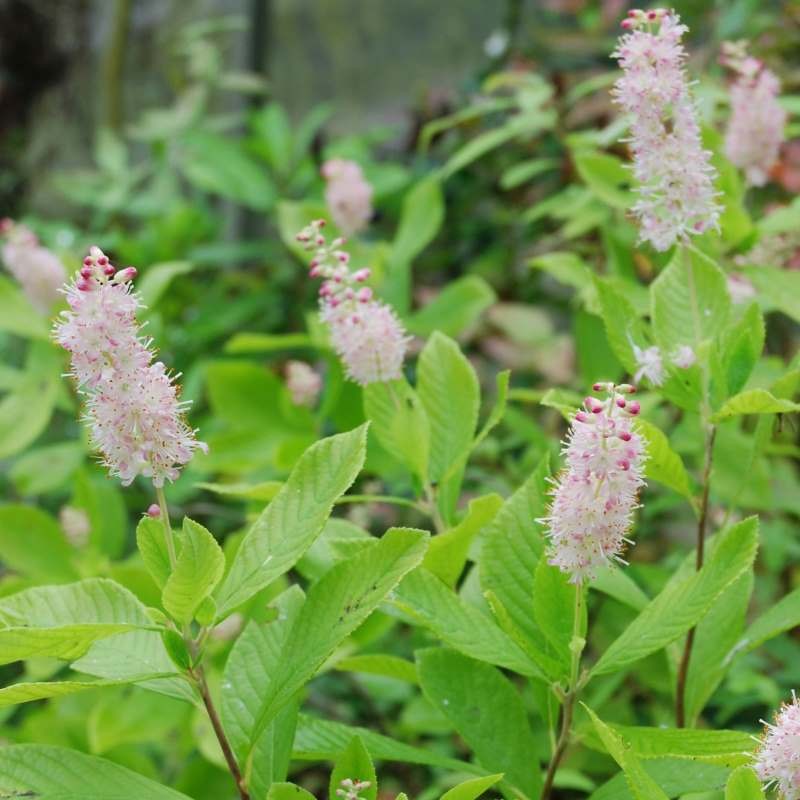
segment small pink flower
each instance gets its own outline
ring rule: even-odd
[[[733,304],[742,304],[747,302],[756,296],[756,288],[748,278],[743,275],[736,273],[732,273],[727,276],[727,288]]]
[[[633,168],[639,198],[632,210],[639,222],[641,240],[650,242],[655,249],[663,252],[678,241],[717,227],[720,211],[714,187],[716,172],[710,162],[710,153],[703,149],[697,115],[684,67],[686,56],[681,40],[688,28],[680,23],[678,15],[658,8],[653,18],[638,10],[626,20],[628,32],[622,35],[612,56],[618,60],[623,72],[612,92],[615,103],[631,116],[631,137],[629,142],[633,157]],[[652,32],[652,25],[658,25],[658,32]]]
[[[638,382],[643,378],[647,378],[651,385],[658,387],[663,384],[665,379],[665,375],[662,357],[660,349],[656,346],[652,346],[642,349],[635,345],[632,345],[637,366],[637,370],[634,376],[634,381]]]
[[[15,278],[20,285],[25,295],[36,310],[44,314],[51,312],[67,276],[66,270],[59,258],[53,253],[39,244],[35,235],[27,228],[10,220],[3,220],[0,233],[5,239],[2,248],[2,259],[8,270]]]
[[[292,401],[295,405],[311,407],[315,405],[322,387],[322,380],[319,374],[307,363],[291,359],[286,365],[286,382]]]
[[[352,161],[341,159],[331,159],[323,164],[321,172],[327,183],[325,197],[332,219],[342,232],[349,236],[359,232],[365,228],[372,216],[372,187],[365,179],[359,165]]]
[[[627,401],[620,390],[633,388],[612,386],[605,401],[588,398],[584,404],[588,413],[579,411],[575,416],[563,450],[566,457],[566,466],[556,481],[552,494],[553,500],[547,517],[539,521],[546,525],[549,541],[548,562],[571,575],[572,584],[593,578],[598,569],[621,560],[640,490],[644,484],[643,467],[647,457],[643,440],[632,425],[632,418],[639,412],[639,403]]]
[[[756,753],[755,769],[759,777],[768,787],[776,786],[782,800],[800,800],[800,705],[794,692],[792,692],[792,703],[783,705],[775,717],[774,724],[764,723],[766,727],[759,747]]]
[[[195,433],[183,420],[187,404],[178,400],[178,387],[162,362],[156,360],[150,341],[143,338],[135,315],[141,303],[129,284],[136,271],[132,267],[117,271],[98,247],[93,247],[76,277],[65,291],[70,309],[62,313],[54,328],[54,339],[71,354],[72,374],[85,398],[85,420],[90,429],[92,444],[103,454],[103,464],[127,486],[140,474],[153,480],[154,486],[162,486],[165,480],[174,481],[197,449],[205,450],[205,444],[196,440]]]
[[[400,378],[409,339],[401,322],[391,307],[373,298],[371,289],[360,285],[369,275],[369,271],[361,268],[353,273],[341,258],[338,249],[343,242],[334,241],[329,246],[321,232],[323,221],[317,220],[295,237],[314,252],[314,274],[324,279],[320,289],[320,317],[328,326],[333,347],[343,362],[349,379],[363,386],[376,382],[385,382]]]
[[[732,163],[744,171],[748,184],[760,187],[767,182],[770,169],[778,160],[780,147],[784,140],[784,132],[787,115],[779,103],[780,83],[777,77],[758,60],[748,56],[742,44],[724,43],[722,61],[735,73],[736,79],[730,89],[731,114],[725,138],[725,152]]]

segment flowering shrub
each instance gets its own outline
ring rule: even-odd
[[[126,202],[98,208],[87,232],[57,235],[43,220],[3,221],[0,327],[5,364],[0,371],[0,448],[9,500],[0,506],[0,710],[0,797],[165,800],[268,800],[480,797],[613,800],[800,798],[797,545],[798,277],[799,206],[778,184],[784,136],[793,131],[778,76],[740,43],[726,43],[716,72],[700,73],[690,55],[693,34],[674,9],[633,10],[622,21],[613,84],[601,74],[562,93],[521,67],[491,75],[473,104],[421,128],[420,154],[399,165],[377,160],[367,144],[336,141],[310,148],[323,118],[293,128],[274,103],[254,113],[245,143],[219,136],[219,119],[179,115],[163,138],[143,123],[138,132],[191,186],[191,195],[171,195],[174,218],[126,219]],[[247,246],[214,250],[213,197],[275,215],[263,272]],[[584,121],[597,104],[617,116],[587,130]],[[124,142],[104,137],[106,150],[127,153]],[[253,173],[252,186],[222,179]],[[481,234],[460,236],[470,218]],[[722,108],[697,100],[727,96]]]

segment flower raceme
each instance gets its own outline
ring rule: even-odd
[[[350,236],[364,229],[373,215],[372,201],[373,189],[365,179],[361,167],[355,162],[339,158],[326,161],[321,168],[321,173],[326,182],[325,199],[333,221],[345,235]]]
[[[787,113],[779,104],[780,82],[773,72],[765,67],[761,61],[747,55],[744,45],[740,43],[724,43],[721,61],[733,71],[736,78],[730,90],[731,113],[725,137],[725,152],[732,163],[744,171],[747,182],[754,186],[761,186],[766,183],[772,166],[777,162],[783,139]]]
[[[684,67],[686,55],[680,39],[688,29],[674,12],[659,9],[650,11],[633,10],[621,24],[625,30],[612,57],[617,59],[623,71],[612,92],[615,103],[631,115],[631,136],[629,141],[633,156],[633,170],[638,186],[639,199],[632,208],[640,226],[640,238],[651,243],[656,250],[665,251],[676,242],[717,227],[720,211],[713,183],[717,174],[710,163],[710,153],[702,148],[697,116]]]
[[[580,583],[595,576],[598,569],[620,561],[631,525],[640,487],[644,485],[643,466],[647,456],[643,441],[632,425],[632,420],[639,414],[640,405],[627,396],[636,391],[633,386],[596,383],[593,390],[608,392],[603,402],[592,396],[586,398],[583,409],[575,414],[563,451],[566,457],[566,466],[555,482],[548,516],[539,521],[546,525],[549,542],[548,562],[570,575],[572,583]]]
[[[766,728],[756,755],[755,769],[760,779],[768,786],[776,786],[779,792],[779,796],[785,800],[800,800],[800,705],[794,691],[791,703],[783,705],[775,717],[774,724],[764,723]]]
[[[25,295],[36,310],[44,314],[51,312],[67,276],[66,270],[58,257],[48,249],[40,245],[35,234],[23,225],[18,224],[9,219],[3,219],[0,223],[0,235],[4,240],[1,251],[3,262],[20,285]]]
[[[371,276],[368,268],[352,272],[349,267],[350,255],[341,249],[345,239],[338,238],[328,244],[322,232],[325,220],[316,220],[298,234],[296,239],[315,254],[310,264],[310,277],[321,277],[325,279],[320,289],[320,317],[328,326],[333,347],[345,366],[348,378],[363,386],[377,382],[385,382],[400,378],[409,339],[398,317],[390,306],[374,299],[372,290],[363,283]]]
[[[70,309],[63,312],[54,327],[54,338],[71,355],[71,373],[85,397],[85,419],[90,429],[92,444],[101,452],[105,466],[127,486],[140,474],[150,478],[157,487],[177,478],[180,470],[204,444],[196,440],[195,433],[183,420],[187,404],[178,400],[178,387],[162,362],[156,361],[150,340],[143,338],[135,314],[142,304],[130,284],[137,271],[133,267],[117,270],[99,248],[93,246],[76,278],[64,289]]]

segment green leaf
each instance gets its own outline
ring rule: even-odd
[[[651,314],[656,342],[664,353],[672,353],[682,345],[690,345],[696,350],[703,341],[711,339],[723,331],[730,315],[731,303],[724,274],[712,260],[698,251],[680,246],[668,265],[651,286]]]
[[[47,341],[49,337],[49,330],[45,317],[34,309],[20,288],[6,276],[0,276],[0,331],[5,331],[22,337]]]
[[[207,529],[187,517],[183,522],[183,534],[181,538],[181,549],[174,569],[165,583],[162,595],[163,606],[175,620],[183,624],[191,622],[198,608],[211,593],[221,578],[225,567],[225,558],[221,548],[214,537]]]
[[[796,322],[800,322],[800,272],[766,266],[747,267],[742,270],[744,274],[752,283],[756,287],[758,299],[765,311],[776,309],[787,315]]]
[[[145,306],[150,310],[155,307],[174,279],[191,272],[193,268],[192,262],[183,260],[164,262],[151,265],[136,282],[137,289]]]
[[[503,773],[470,779],[459,784],[446,792],[439,800],[475,800],[505,776]]]
[[[443,195],[440,183],[434,178],[429,177],[420,181],[407,192],[404,198],[398,228],[392,245],[387,276],[381,291],[385,298],[402,314],[409,310],[411,299],[411,263],[434,238],[438,232],[444,219],[445,212]]]
[[[538,798],[541,790],[541,781],[538,765],[538,749],[531,732],[520,695],[508,679],[496,668],[447,649],[437,648],[417,652],[418,669],[422,688],[429,701],[450,720],[473,751],[479,763],[488,770],[504,772],[507,781],[529,798]]]
[[[645,464],[645,473],[648,478],[658,482],[672,489],[692,503],[694,501],[688,474],[681,458],[670,446],[668,437],[657,427],[644,419],[638,418],[635,423],[636,428],[645,440],[648,458]]]
[[[297,704],[289,702],[260,734],[256,736],[257,714],[262,698],[269,690],[273,675],[278,667],[288,635],[304,601],[302,590],[295,584],[272,602],[278,616],[270,622],[262,623],[251,621],[237,639],[226,662],[221,691],[221,714],[224,727],[239,762],[245,766],[248,786],[253,794],[261,792],[274,781],[284,779],[289,768],[297,714]],[[247,763],[247,755],[252,749],[254,757]]]
[[[284,704],[314,675],[335,650],[375,609],[396,586],[402,577],[421,562],[426,548],[427,536],[424,532],[407,529],[389,529],[381,539],[372,543],[356,555],[336,564],[309,590],[307,598],[286,638],[282,658],[274,672],[266,693],[261,697],[253,737],[257,738]]]
[[[494,493],[470,501],[467,512],[463,519],[457,526],[437,535],[431,541],[422,566],[428,570],[450,586],[454,586],[463,571],[471,544],[480,531],[494,518],[503,504],[502,498]]]
[[[18,493],[23,496],[34,496],[61,489],[69,482],[72,476],[84,462],[86,450],[81,442],[69,441],[33,448],[18,457],[8,473]]]
[[[752,389],[743,391],[726,401],[720,409],[712,417],[712,422],[720,422],[735,416],[751,414],[786,413],[800,411],[800,404],[794,402],[787,399],[777,398],[765,389]]]
[[[298,721],[293,758],[312,761],[327,760],[334,760],[349,743],[354,735],[358,735],[364,743],[373,759],[428,765],[456,771],[477,774],[485,774],[483,769],[469,763],[445,756],[430,747],[415,747],[364,728],[348,726],[342,723],[319,719],[302,713]]]
[[[447,284],[432,301],[408,317],[407,326],[410,333],[422,337],[427,337],[438,331],[452,337],[456,337],[477,323],[484,311],[496,302],[496,294],[486,281],[475,275],[467,275]]]
[[[48,514],[32,506],[20,505],[0,505],[0,559],[6,568],[13,570],[37,582],[59,583],[77,579],[78,573],[72,562],[75,552],[69,544],[58,523]]]
[[[421,568],[408,575],[395,593],[392,603],[420,624],[430,629],[446,644],[473,658],[495,664],[525,675],[541,677],[540,671],[523,650],[485,614],[467,602],[427,570]]]
[[[556,567],[550,565],[545,558],[540,558],[534,575],[533,594],[533,607],[534,619],[563,665],[562,677],[568,677],[571,656],[572,626],[565,622],[573,619],[577,592],[583,590],[569,582],[569,577]],[[585,631],[585,616],[581,624]]]
[[[685,695],[685,712],[688,723],[693,726],[707,702],[723,679],[730,665],[729,653],[736,644],[742,634],[753,588],[753,571],[745,573],[725,590],[719,599],[697,626],[686,682]]]
[[[722,345],[721,361],[725,374],[726,396],[740,392],[744,387],[764,348],[765,334],[764,318],[754,302],[748,308],[738,321],[726,331]]]
[[[366,450],[366,425],[352,431],[324,439],[314,444],[302,456],[278,494],[257,519],[245,537],[224,580],[216,594],[218,615],[221,619],[293,566],[321,532],[337,498],[353,483],[363,464]]]
[[[181,139],[177,164],[188,181],[201,190],[227,198],[256,211],[265,211],[273,206],[277,197],[275,187],[260,164],[249,156],[241,145],[234,140],[208,131],[194,130]]]
[[[700,571],[685,578],[672,580],[648,605],[613,643],[605,651],[590,673],[594,676],[615,672],[660,649],[678,638],[700,621],[726,589],[752,566],[758,545],[758,526],[756,518],[751,517],[723,531],[715,537],[713,551]]]
[[[729,768],[750,762],[755,742],[749,733],[730,730],[706,730],[640,727],[610,725],[613,731],[638,758],[645,759],[669,757],[725,766]]]
[[[586,151],[574,153],[573,160],[578,174],[596,196],[613,207],[622,210],[627,210],[633,204],[634,196],[630,191],[620,187],[627,187],[631,181],[631,173],[617,156],[605,153]]]
[[[668,796],[655,782],[643,768],[635,754],[628,747],[624,741],[590,709],[584,705],[584,707],[591,718],[595,728],[606,749],[623,771],[629,788],[635,800],[668,800]]]
[[[137,546],[143,561],[148,572],[155,582],[159,589],[163,589],[170,575],[171,568],[165,536],[164,524],[160,518],[155,519],[145,515],[140,520],[137,526],[136,533]]]
[[[469,451],[476,429],[480,404],[480,389],[474,369],[453,340],[437,332],[430,338],[419,357],[417,391],[427,414],[430,425],[431,444],[429,474],[430,479],[435,482],[441,479],[452,465],[463,459]]]
[[[725,789],[725,800],[764,800],[765,796],[761,782],[752,768],[748,766],[741,766],[732,772]]]
[[[129,630],[130,626],[123,624],[95,623],[97,624],[73,624],[50,628],[9,627],[0,629],[0,664],[6,664],[25,659],[45,657],[72,660],[81,657],[95,641]]]
[[[595,277],[594,281],[607,338],[612,351],[629,373],[634,374],[637,368],[637,362],[633,346],[646,347],[647,343],[644,333],[644,325],[633,306],[608,279],[602,279]]]
[[[163,786],[115,763],[63,747],[23,744],[0,748],[0,786],[10,791],[9,797],[30,797],[45,800],[120,800],[131,798],[138,800],[191,800],[186,795]]]
[[[99,681],[68,681],[20,683],[0,689],[0,708],[45,699],[61,697],[84,691],[107,687],[127,684],[129,680],[101,680]],[[150,678],[157,678],[162,676],[154,675]]]
[[[61,357],[55,346],[44,342],[35,342],[30,345],[22,379],[0,402],[0,458],[6,458],[19,452],[35,441],[48,425],[55,405],[62,369]]]
[[[90,545],[99,552],[111,558],[121,558],[128,541],[128,522],[127,511],[122,494],[115,482],[109,480],[106,474],[91,473],[86,470],[80,470],[76,476],[73,496],[70,502],[72,506],[84,511],[88,517],[90,526],[89,541]]]
[[[292,783],[273,783],[270,787],[265,800],[315,800],[314,796],[302,788]]]
[[[753,621],[742,636],[734,649],[735,654],[741,654],[749,652],[757,648],[764,642],[800,625],[800,587],[798,587],[769,608]]]
[[[423,481],[427,479],[430,439],[428,418],[417,394],[405,379],[388,382],[375,382],[363,388],[364,413],[371,423],[371,430],[382,446],[395,458]]]
[[[369,785],[357,793],[364,800],[376,800],[378,788],[376,774],[372,760],[361,739],[356,735],[337,759],[329,780],[329,800],[338,800],[337,790],[341,789],[343,781],[350,780],[356,783],[365,782]]]
[[[363,673],[393,678],[408,683],[414,684],[418,683],[416,668],[413,663],[403,658],[386,654],[363,654],[343,658],[334,665],[337,670]]]

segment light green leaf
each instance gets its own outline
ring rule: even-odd
[[[8,473],[18,493],[23,496],[34,496],[60,489],[66,485],[72,476],[84,462],[86,453],[83,443],[74,441],[67,441],[33,448],[18,457]]]
[[[429,474],[430,479],[435,482],[441,479],[451,466],[463,459],[469,451],[476,429],[480,404],[480,389],[474,369],[453,340],[437,332],[429,339],[419,358],[417,391],[427,414],[430,425],[431,444]]]
[[[710,339],[722,332],[730,316],[731,302],[724,274],[712,260],[698,251],[680,246],[668,265],[651,286],[651,314],[656,342],[664,353],[672,353],[682,345],[690,345],[696,350],[703,341]]]
[[[249,530],[236,555],[229,571],[216,594],[219,619],[223,618],[253,595],[292,567],[321,532],[337,498],[351,485],[363,465],[366,448],[366,425],[354,430],[318,441],[304,453],[276,497],[267,507]]]
[[[640,759],[661,758],[665,757],[685,759],[695,762],[717,764],[731,768],[750,761],[755,742],[749,733],[730,730],[704,730],[640,727],[610,725],[611,729],[624,741],[626,746]]]
[[[745,267],[743,273],[757,289],[757,298],[765,311],[777,310],[785,314],[796,322],[800,322],[800,272],[767,266]]]
[[[591,285],[592,277],[592,270],[580,256],[570,251],[555,251],[537,256],[530,261],[531,267],[544,271],[561,283],[572,287],[581,292]]]
[[[431,541],[422,566],[428,570],[450,586],[454,586],[463,571],[471,544],[480,531],[494,518],[503,504],[502,498],[496,494],[490,494],[470,501],[467,512],[463,519],[457,526],[437,535]]]
[[[765,796],[761,783],[757,775],[751,767],[747,766],[741,766],[732,772],[725,789],[725,800],[764,800]]]
[[[800,625],[800,587],[798,587],[769,608],[753,621],[742,636],[734,649],[734,653],[741,654],[749,652],[760,646],[764,642]]]
[[[568,623],[573,619],[577,592],[583,590],[569,582],[569,577],[559,569],[547,563],[546,558],[540,558],[534,575],[533,594],[533,605],[534,619],[548,641],[555,655],[562,662],[562,677],[568,677],[571,655],[572,625]],[[583,631],[585,624],[585,616],[581,623]]]
[[[416,392],[404,379],[387,382],[375,382],[364,387],[363,394],[365,416],[370,420],[372,431],[382,446],[395,458],[423,481],[427,479],[430,442],[430,434],[428,418]]]
[[[764,389],[752,389],[743,391],[726,401],[720,409],[712,417],[712,422],[720,422],[735,416],[750,414],[787,413],[800,411],[800,404],[786,399],[774,397],[771,393]]]
[[[365,782],[369,785],[357,793],[362,800],[376,800],[378,790],[376,774],[370,755],[361,739],[356,735],[337,759],[329,780],[329,800],[340,800],[336,790],[342,789],[342,781],[350,779],[355,782]]]
[[[573,159],[577,172],[595,196],[617,209],[626,210],[633,204],[635,197],[626,187],[631,183],[631,172],[617,157],[607,153],[584,151],[580,151],[573,154]]]
[[[170,575],[171,568],[165,536],[164,524],[160,518],[156,519],[144,515],[137,525],[136,533],[137,547],[148,572],[155,582],[159,589],[163,589]],[[180,540],[177,544],[180,550]]]
[[[348,726],[342,723],[319,719],[302,713],[299,718],[295,741],[293,758],[301,760],[334,760],[349,743],[354,735],[358,735],[364,743],[373,759],[435,766],[451,770],[476,774],[484,774],[485,770],[472,764],[445,756],[431,748],[415,747],[364,728]]]
[[[316,800],[313,795],[302,788],[292,783],[273,783],[270,787],[265,800]]]
[[[646,347],[648,343],[644,333],[644,325],[633,306],[609,280],[595,277],[594,281],[600,306],[600,310],[609,344],[614,354],[629,373],[633,375],[638,367],[633,346]]]
[[[363,673],[393,678],[408,683],[414,684],[418,683],[416,667],[413,663],[403,658],[386,654],[363,654],[343,658],[334,665],[337,670]]]
[[[86,513],[90,525],[89,540],[90,545],[99,552],[113,559],[121,558],[128,541],[128,512],[121,492],[115,482],[108,479],[107,475],[94,473],[81,469],[76,476],[73,495],[70,504]]]
[[[427,570],[421,568],[408,575],[395,593],[392,602],[402,611],[432,631],[446,644],[473,658],[495,664],[525,675],[541,677],[540,671],[523,650],[486,615],[468,603]]]
[[[541,790],[541,779],[538,767],[538,749],[531,732],[520,695],[511,683],[500,671],[486,663],[471,659],[451,650],[436,648],[417,652],[418,669],[422,688],[429,701],[450,720],[473,751],[478,762],[488,770],[504,772],[507,781],[529,798],[538,798]]]
[[[73,624],[50,628],[9,627],[0,629],[0,664],[6,664],[25,659],[45,657],[73,660],[83,655],[95,641],[132,629],[129,625],[121,624],[95,623],[97,624]]]
[[[97,681],[68,681],[20,683],[0,689],[0,708],[44,699],[56,698],[84,691],[107,687],[128,684],[129,680],[101,680]],[[160,675],[147,676],[153,678],[164,677]]]
[[[396,586],[403,576],[420,563],[425,553],[427,536],[424,532],[407,529],[389,529],[383,537],[366,547],[356,555],[336,564],[309,590],[307,598],[286,638],[282,658],[274,672],[267,691],[261,697],[252,738],[257,738],[284,704],[314,675],[344,639],[364,621]]]
[[[75,552],[69,544],[58,523],[48,514],[34,507],[25,505],[2,505],[0,509],[0,559],[5,567],[35,581],[57,583],[78,579],[78,573],[72,562]]]
[[[154,308],[173,280],[192,271],[194,265],[189,261],[171,261],[151,265],[137,281],[137,289],[145,306],[150,309]]]
[[[174,569],[165,583],[162,595],[163,606],[175,620],[183,624],[191,622],[198,608],[211,593],[221,578],[225,567],[225,558],[221,548],[211,533],[205,528],[187,517],[183,522],[183,534],[181,538],[181,548]]]
[[[5,276],[0,275],[0,331],[5,331],[23,337],[45,341],[49,339],[49,330],[45,317],[34,309],[21,290],[12,280]]]
[[[22,378],[11,391],[0,402],[0,458],[6,458],[23,450],[44,431],[52,415],[61,379],[62,365],[61,357],[54,345],[43,342],[33,342],[29,347],[25,368]]]
[[[467,275],[447,284],[433,300],[411,315],[407,320],[407,326],[410,333],[422,337],[430,336],[436,331],[452,337],[458,336],[475,324],[480,318],[484,311],[496,301],[496,293],[481,277],[474,275]]]
[[[10,797],[34,797],[43,800],[124,800],[191,800],[186,795],[163,786],[115,763],[63,747],[23,744],[0,748],[0,785],[11,792]]]
[[[726,331],[721,347],[721,358],[725,376],[725,388],[728,395],[740,392],[744,387],[751,373],[763,351],[765,338],[765,326],[763,317],[756,304],[752,303],[738,321]]]
[[[610,673],[625,667],[671,643],[699,622],[726,589],[752,566],[758,545],[758,527],[756,518],[751,517],[721,532],[715,539],[713,550],[700,571],[686,578],[673,580],[648,605],[615,641],[609,646],[591,671],[592,676]]]
[[[439,800],[475,800],[479,797],[496,783],[504,777],[503,773],[470,779],[459,784],[446,792]]]
[[[591,584],[590,588],[604,593],[637,611],[641,611],[649,603],[649,598],[627,572],[617,567],[607,567],[599,570]]]
[[[635,754],[628,748],[623,740],[590,709],[584,705],[604,746],[623,771],[629,788],[635,800],[668,800],[668,796],[655,782],[643,768]]]
[[[672,448],[667,437],[661,430],[651,423],[638,417],[635,423],[636,428],[645,440],[648,458],[645,464],[645,473],[648,478],[658,482],[672,489],[693,504],[693,497],[688,474],[681,458]]]

